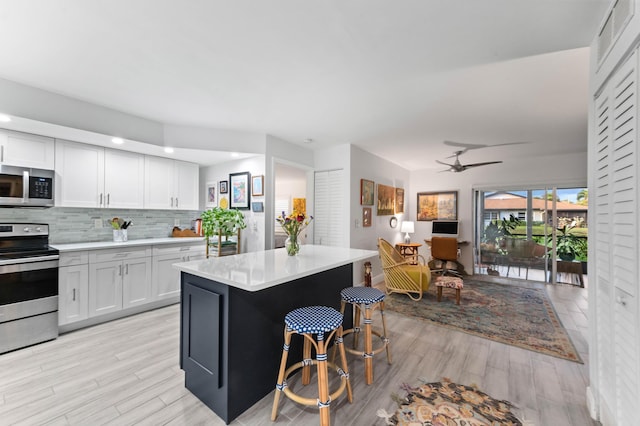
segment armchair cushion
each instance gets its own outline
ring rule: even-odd
[[[430,268],[426,265],[403,265],[402,267],[407,273],[412,280],[416,282],[420,282],[420,275],[422,275],[422,291],[424,292],[428,291],[431,281],[431,273]]]

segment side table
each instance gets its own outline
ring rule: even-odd
[[[417,243],[397,243],[395,246],[396,248],[404,258],[411,259],[410,263],[415,265],[418,264],[418,249],[423,244]]]

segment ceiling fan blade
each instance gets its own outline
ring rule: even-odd
[[[488,145],[480,144],[470,144],[451,141],[445,140],[444,143],[446,145],[457,147],[465,148],[465,150],[472,149],[482,148],[487,146]]]
[[[468,164],[463,165],[464,170],[474,167],[483,166],[487,165],[496,164],[502,163],[502,161],[491,161],[489,162],[476,163]]]
[[[441,161],[437,160],[434,161],[436,162],[443,165],[451,167],[454,167],[454,165],[452,164],[445,163]]]
[[[465,148],[465,149],[459,153],[463,153],[469,150],[476,149],[503,146],[526,144],[529,142],[514,142],[495,144],[490,145],[488,144],[471,144],[448,141],[445,140],[444,143],[446,145]]]

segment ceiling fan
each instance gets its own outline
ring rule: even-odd
[[[449,141],[444,141],[445,146],[446,145],[464,148],[464,149],[456,151],[449,158],[455,157],[454,163],[450,164],[437,160],[435,161],[438,163],[450,167],[446,171],[457,172],[455,173],[462,172],[470,168],[494,164],[502,163],[502,161],[494,161],[466,164],[461,164],[458,157],[469,150],[476,149],[510,145],[524,144],[527,142],[515,142],[491,145],[483,144],[468,144]]]
[[[461,172],[473,167],[483,166],[493,164],[502,163],[502,161],[494,161],[478,163],[466,164],[464,165],[459,162],[458,156],[464,153],[466,151],[463,150],[454,152],[455,159],[456,157],[455,162],[452,164],[445,163],[436,159],[437,163],[444,165],[449,166],[449,169],[444,171]]]

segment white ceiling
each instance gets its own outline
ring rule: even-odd
[[[165,123],[248,131],[274,135],[279,138],[317,148],[348,142],[412,170],[439,167],[433,160],[444,160],[454,149],[443,144],[443,140],[485,144],[525,141],[529,144],[469,151],[461,159],[463,163],[500,159],[506,161],[516,155],[542,155],[586,151],[589,48],[609,2],[602,0],[268,0],[204,0],[181,2],[170,0],[32,0],[26,1],[0,0],[0,40],[4,41],[0,62],[0,77]]]

